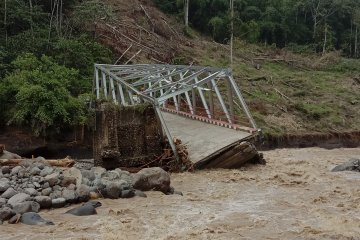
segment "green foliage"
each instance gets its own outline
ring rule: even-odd
[[[16,59],[12,64],[16,70],[5,78],[0,84],[0,101],[7,106],[7,114],[5,117],[10,125],[13,123],[31,126],[36,134],[46,133],[47,130],[52,129],[59,130],[67,126],[75,125],[84,123],[87,118],[87,112],[85,107],[84,98],[75,96],[71,91],[72,86],[77,83],[80,77],[78,70],[67,68],[56,63],[50,58],[44,55],[39,59],[32,54],[24,54]]]

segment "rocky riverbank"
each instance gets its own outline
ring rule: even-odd
[[[160,168],[150,168],[144,169],[134,174],[118,169],[109,171],[100,167],[93,167],[89,169],[80,169],[76,167],[68,168],[60,168],[50,166],[45,159],[37,158],[38,159],[24,161],[21,165],[13,167],[3,166],[0,169],[0,221],[2,222],[10,219],[14,216],[23,214],[27,212],[38,212],[42,209],[59,208],[76,203],[85,202],[90,199],[105,198],[115,199],[120,198],[130,198],[135,196],[146,197],[146,194],[142,192],[151,190],[160,191],[166,194],[170,194],[174,193],[174,189],[170,185],[170,175],[165,171]],[[15,221],[8,221],[12,223]]]

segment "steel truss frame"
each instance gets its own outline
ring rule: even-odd
[[[173,65],[149,64],[127,65],[117,65],[95,64],[94,69],[94,89],[97,99],[106,99],[111,100],[116,104],[127,106],[145,102],[149,102],[154,105],[157,114],[160,120],[166,135],[177,159],[178,159],[176,148],[169,130],[163,117],[161,111],[166,111],[178,114],[195,119],[231,128],[255,133],[259,131],[238,86],[234,80],[230,69],[226,69],[197,66]],[[243,123],[239,124],[237,120],[239,116],[245,117],[249,126]]]

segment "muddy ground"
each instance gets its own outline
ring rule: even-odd
[[[269,164],[265,166],[258,165],[236,170],[221,170],[201,171],[194,173],[172,174],[173,187],[184,192],[184,196],[175,195],[167,196],[157,192],[148,192],[148,198],[141,198],[110,200],[102,200],[103,206],[99,208],[97,216],[79,217],[62,214],[68,209],[59,209],[41,213],[42,216],[55,222],[55,226],[4,225],[0,226],[0,239],[194,239],[360,239],[360,173],[348,172],[333,173],[329,170],[337,164],[347,161],[351,157],[360,156],[360,148],[327,150],[318,148],[307,148],[303,149],[282,149],[263,152]]]

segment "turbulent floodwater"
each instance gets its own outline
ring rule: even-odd
[[[14,225],[3,224],[0,228],[0,239],[150,239],[306,239],[360,239],[360,173],[347,172],[335,173],[330,172],[331,167],[346,161],[351,157],[360,156],[360,149],[343,149],[327,150],[316,148],[305,149],[283,149],[264,152],[268,164],[264,166],[251,166],[238,170],[221,170],[201,171],[194,173],[172,174],[172,186],[183,192],[184,196],[175,195],[167,196],[157,192],[148,192],[148,198],[141,198],[110,200],[100,200],[104,205],[98,209],[98,216],[80,217],[62,214],[69,209],[61,209],[41,212],[42,217],[55,221],[55,226],[29,226],[20,224]]]

